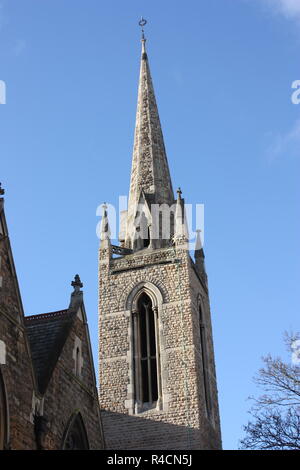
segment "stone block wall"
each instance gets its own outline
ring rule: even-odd
[[[104,443],[100,419],[100,411],[95,383],[93,373],[93,365],[90,360],[88,344],[85,324],[77,317],[61,353],[51,378],[44,397],[43,410],[46,426],[42,439],[42,444],[45,449],[61,449],[70,422],[73,416],[80,413],[85,427],[90,449],[103,449]],[[77,344],[81,344],[81,360],[82,364],[79,375],[76,376],[74,354],[74,348]]]
[[[199,353],[199,324],[197,308],[197,295],[208,296],[199,279],[194,275],[189,254],[185,249],[168,248],[159,250],[146,249],[121,258],[112,259],[108,250],[100,250],[99,289],[99,393],[103,424],[107,447],[114,449],[144,449],[148,448],[175,449],[221,448],[217,402],[214,406],[213,418],[207,418],[204,402],[201,357]],[[162,397],[162,405],[150,410],[137,413],[134,406],[134,394],[132,360],[132,298],[143,286],[151,290],[158,299],[158,312]],[[213,351],[210,344],[208,351],[212,379],[213,400],[216,400],[213,355]],[[209,330],[208,343],[211,334]]]
[[[36,447],[33,422],[31,421],[32,405],[34,385],[34,377],[24,325],[23,326],[22,308],[20,303],[17,283],[14,277],[15,273],[10,249],[9,240],[2,231],[3,238],[0,241],[0,276],[1,280],[0,293],[0,372],[2,379],[4,391],[4,404],[6,419],[4,435],[5,433],[4,441],[1,445],[9,449],[22,449],[26,448],[35,449]]]

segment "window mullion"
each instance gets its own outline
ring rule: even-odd
[[[148,371],[147,369],[148,374],[148,378],[149,396],[149,402],[152,403],[152,390],[151,369],[151,359],[150,338],[149,317],[149,315],[151,311],[149,308],[149,304],[145,304],[146,327],[147,347],[147,355]]]
[[[141,384],[140,375],[140,358],[139,337],[139,331],[138,312],[134,311],[136,312],[133,312],[133,329],[134,351],[134,376],[135,384],[136,398],[138,402],[141,398],[141,391],[140,382]]]
[[[141,329],[141,316],[142,312],[140,310],[138,318],[138,335],[139,355],[139,362],[138,360],[139,366],[138,374],[139,380],[139,397],[142,403],[144,401],[144,397],[145,393],[143,386],[142,371],[142,359],[143,361],[142,352],[142,347],[141,343],[143,340]]]
[[[153,310],[154,319],[155,337],[155,350],[156,354],[155,357],[156,361],[156,365],[157,371],[156,369],[157,379],[157,390],[158,402],[160,402],[162,395],[161,371],[160,360],[160,348],[159,339],[158,312],[158,307],[154,307]]]

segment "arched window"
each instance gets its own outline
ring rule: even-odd
[[[203,383],[205,403],[206,404],[207,416],[210,417],[211,415],[211,403],[210,390],[209,381],[208,366],[207,345],[206,328],[205,326],[201,304],[199,304],[199,317],[200,339],[201,357],[202,361]]]
[[[8,425],[7,420],[8,420],[7,413],[7,405],[6,396],[3,378],[2,374],[0,369],[0,450],[4,449],[7,443],[7,429]]]
[[[64,434],[62,449],[65,450],[88,450],[89,448],[88,440],[86,431],[82,417],[80,413],[76,413],[71,418],[66,430]]]
[[[160,394],[160,382],[158,377],[159,373],[159,354],[157,336],[157,323],[156,314],[153,308],[151,299],[146,293],[142,293],[137,302],[137,310],[134,314],[133,325],[134,349],[134,383],[136,410],[140,411],[156,407]]]

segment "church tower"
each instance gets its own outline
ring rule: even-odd
[[[221,449],[221,440],[217,391],[209,300],[203,250],[199,231],[193,261],[188,248],[188,238],[183,199],[179,188],[175,200],[145,44],[146,40],[142,29],[142,46],[136,120],[128,209],[122,216],[119,246],[111,244],[107,207],[103,205],[103,211],[99,257],[99,393],[106,446],[110,449]],[[146,20],[141,20],[140,25],[144,26]]]

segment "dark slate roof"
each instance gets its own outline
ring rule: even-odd
[[[76,314],[72,309],[67,309],[60,311],[37,315],[27,316],[24,319],[30,346],[32,359],[39,390],[42,394],[45,392],[53,371],[66,340]]]

